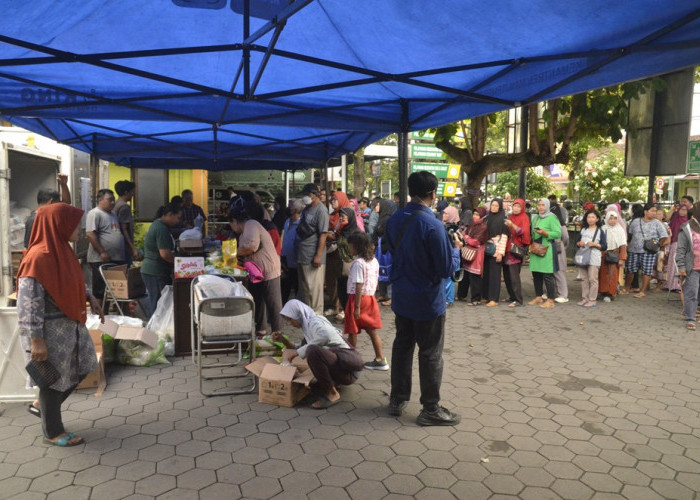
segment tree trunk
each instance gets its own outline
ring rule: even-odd
[[[364,148],[359,148],[354,154],[354,158],[353,193],[354,197],[358,200],[363,197],[366,186],[366,171],[364,157]]]

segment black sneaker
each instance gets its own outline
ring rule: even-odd
[[[388,413],[392,416],[401,416],[403,412],[407,405],[407,401],[401,401],[390,399]]]
[[[456,425],[460,422],[461,418],[460,416],[450,411],[443,407],[437,407],[436,409],[429,411],[424,408],[417,418],[417,424],[421,426],[445,426]]]

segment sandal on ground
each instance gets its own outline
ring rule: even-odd
[[[623,289],[621,289],[618,293],[621,295],[626,295],[630,293],[629,290]]]
[[[696,324],[693,322],[687,322],[686,325],[686,329],[691,331],[695,331],[696,329]]]
[[[473,301],[466,304],[469,306],[477,306],[481,305],[481,302],[479,301]]]
[[[381,305],[384,306],[391,306],[392,302],[390,298],[389,300],[388,300],[381,302]]]
[[[646,294],[641,292],[636,294],[632,297],[637,298],[645,298],[646,296]]]
[[[324,396],[320,396],[318,400],[311,405],[312,408],[317,410],[326,409],[340,402],[340,397],[338,400],[332,401]]]
[[[597,307],[597,303],[593,301],[589,301],[582,306],[585,308],[592,308]]]
[[[520,306],[520,303],[516,301],[512,301],[509,305],[508,303],[508,307],[516,307]]]
[[[40,409],[35,407],[33,403],[30,403],[27,408],[27,411],[31,414],[39,418],[41,418],[41,411]]]
[[[82,437],[78,437],[73,433],[68,433],[53,441],[47,438],[44,438],[44,443],[53,445],[61,447],[70,447],[79,445],[85,442]]]

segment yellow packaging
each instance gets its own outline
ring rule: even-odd
[[[232,268],[237,266],[237,239],[231,239],[222,242],[223,267]]]

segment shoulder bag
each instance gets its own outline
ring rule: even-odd
[[[620,259],[620,255],[619,252],[610,251],[606,251],[605,256],[605,262],[611,264],[618,264]]]
[[[476,257],[478,249],[470,246],[466,245],[461,248],[461,259],[467,262],[471,262]]]
[[[658,239],[656,238],[646,239],[643,230],[643,226],[641,218],[639,218],[640,229],[644,243],[643,242],[643,247],[646,252],[655,254],[659,251],[661,247]]]
[[[574,264],[580,267],[586,267],[590,265],[592,255],[593,247],[587,246],[578,249],[574,257]],[[594,243],[598,234],[599,228],[596,228],[593,237],[591,241]]]
[[[549,246],[541,244],[544,238],[540,237],[539,241],[533,240],[529,247],[529,252],[540,257],[544,257],[547,253]],[[535,225],[535,229],[539,228]]]
[[[523,246],[519,245],[515,243],[512,243],[509,251],[511,255],[521,260],[523,260],[526,256],[528,252],[527,248]]]

